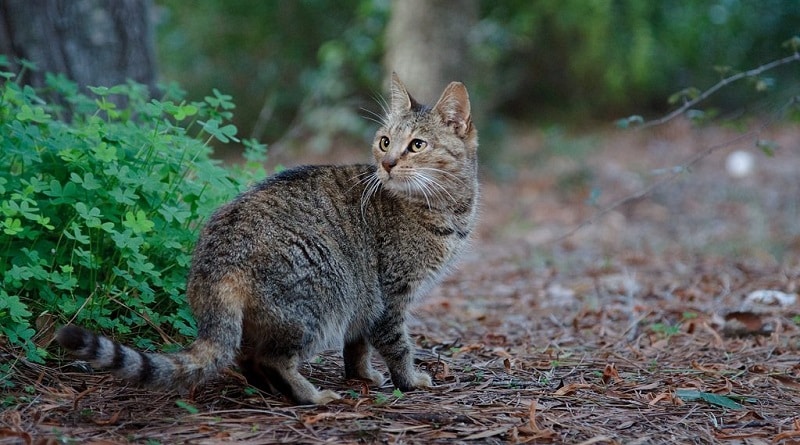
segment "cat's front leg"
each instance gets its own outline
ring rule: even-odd
[[[363,336],[354,339],[346,341],[344,346],[343,353],[345,368],[345,379],[357,379],[370,381],[376,385],[381,386],[385,380],[383,375],[372,367],[371,360],[371,346]]]
[[[407,391],[412,389],[432,387],[431,377],[426,373],[418,371],[413,367],[413,347],[404,323],[404,318],[401,314],[394,316],[390,315],[384,317],[376,326],[371,337],[371,342],[384,359],[390,372],[393,384],[402,391]]]

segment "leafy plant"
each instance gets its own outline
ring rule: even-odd
[[[265,174],[261,165],[266,147],[253,141],[243,141],[248,148],[246,165],[229,171],[210,158],[210,141],[237,141],[236,128],[229,124],[234,106],[230,97],[216,91],[199,102],[187,102],[179,88],[171,86],[162,100],[150,99],[146,87],[136,84],[91,88],[94,97],[80,93],[76,85],[62,76],[47,75],[47,90],[39,91],[20,84],[18,74],[0,71],[0,150],[0,276],[0,337],[6,337],[10,346],[22,349],[29,360],[40,361],[48,354],[43,347],[49,339],[36,332],[34,320],[43,315],[55,316],[61,323],[74,322],[132,341],[139,347],[153,348],[156,329],[179,343],[195,335],[195,323],[184,300],[185,280],[198,230],[216,207]],[[108,97],[122,94],[127,105],[118,108]]]
[[[195,414],[199,413],[199,409],[197,407],[190,403],[186,401],[182,400],[176,400],[175,403],[176,405],[184,410],[189,414]]]
[[[658,322],[654,323],[650,326],[650,330],[655,333],[658,334],[664,338],[670,338],[680,333],[680,324],[669,324]]]

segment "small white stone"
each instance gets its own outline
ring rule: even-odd
[[[732,152],[727,156],[725,166],[729,175],[735,178],[743,178],[753,173],[755,159],[752,153],[741,150],[737,150]]]

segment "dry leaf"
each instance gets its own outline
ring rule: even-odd
[[[445,362],[440,360],[433,362],[426,362],[425,366],[427,369],[428,373],[432,374],[433,378],[438,381],[442,381],[446,380],[452,376],[449,365]]]
[[[794,390],[800,390],[800,382],[788,376],[784,375],[772,375],[771,377],[776,380],[783,385]]]
[[[787,439],[800,437],[800,431],[794,430],[796,431],[786,431],[778,434],[772,438],[772,443],[775,443],[780,442]]]
[[[454,358],[462,354],[474,351],[480,351],[486,346],[482,343],[474,343],[472,344],[466,345],[458,348],[457,351],[454,351],[453,356]]]
[[[7,438],[16,438],[21,439],[23,443],[28,444],[32,444],[32,439],[31,435],[25,432],[18,431],[14,431],[10,429],[2,428],[0,431],[0,439]],[[13,441],[8,443],[14,443]]]
[[[537,400],[532,400],[530,404],[528,416],[529,426],[532,431],[537,433],[541,431],[537,424],[535,419],[538,402]]]
[[[693,368],[702,372],[709,375],[715,376],[720,374],[720,371],[711,367],[704,365],[701,364],[694,360],[692,360],[691,363],[692,368]]]
[[[494,333],[488,333],[484,336],[484,340],[488,345],[499,346],[503,346],[508,344],[508,340],[506,335],[502,334]]]
[[[774,329],[770,324],[765,321],[766,315],[757,314],[752,312],[742,311],[728,313],[724,318],[725,322],[723,329],[724,334],[735,336],[754,335],[769,335]]]
[[[610,363],[605,366],[601,379],[602,379],[603,383],[607,384],[611,381],[618,382],[622,381],[622,378],[620,377],[615,365],[616,364]]]
[[[654,406],[660,402],[664,400],[671,401],[669,402],[674,402],[674,400],[673,395],[669,392],[662,392],[657,395],[649,402],[648,403],[649,406]]]
[[[561,388],[554,392],[554,396],[564,396],[569,395],[579,390],[591,388],[591,384],[581,383],[572,383]]]
[[[523,442],[527,442],[539,440],[549,440],[555,437],[556,433],[552,429],[546,428],[542,428],[537,424],[536,415],[538,404],[537,400],[531,401],[528,413],[528,425],[517,428],[516,427],[514,432],[517,436],[521,434],[528,436]],[[519,441],[518,437],[516,441]]]

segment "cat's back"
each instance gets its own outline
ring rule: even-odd
[[[242,264],[244,258],[251,262],[254,252],[262,255],[299,244],[324,244],[341,245],[347,241],[356,242],[363,237],[358,226],[359,200],[364,188],[361,179],[375,170],[370,165],[350,165],[346,166],[302,166],[283,171],[259,183],[216,211],[209,220],[201,233],[194,255],[202,261],[203,257],[216,264],[231,262]]]

